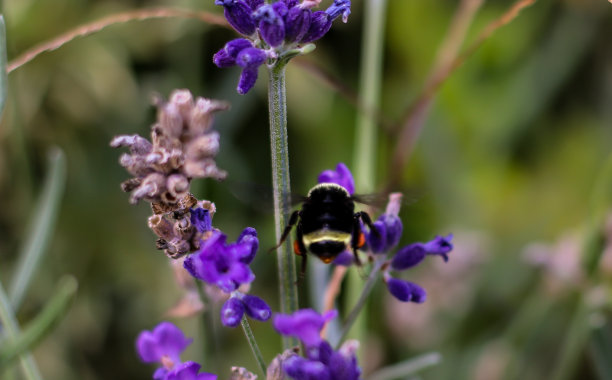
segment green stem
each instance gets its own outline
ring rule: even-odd
[[[270,68],[268,89],[269,101],[270,132],[274,205],[276,241],[280,241],[281,235],[289,219],[290,205],[289,195],[290,191],[290,181],[288,153],[286,104],[285,73],[285,61],[282,61]],[[295,263],[294,256],[291,251],[291,245],[288,238],[277,250],[277,257],[279,277],[280,304],[282,313],[292,313],[298,309],[298,299],[296,283]],[[288,349],[296,345],[297,339],[283,336],[283,348]]]
[[[357,191],[363,193],[371,193],[374,189],[375,179],[377,136],[377,125],[371,115],[375,115],[374,110],[379,110],[382,72],[382,51],[384,44],[384,31],[386,8],[386,0],[369,0],[364,2],[364,26],[362,38],[362,50],[360,74],[359,102],[363,107],[358,116],[356,131],[354,157],[355,182]],[[350,271],[347,277],[347,305],[357,304],[359,311],[365,306],[365,300],[358,299],[362,281],[357,271]],[[348,328],[355,324],[350,336],[362,342],[365,337],[367,328],[365,315],[368,313],[362,313],[359,318],[355,315]],[[342,332],[342,340],[348,334],[348,329]],[[363,359],[361,350],[359,359]]]
[[[341,331],[341,335],[336,345],[338,347],[339,347],[350,331],[361,311],[366,304],[367,299],[378,279],[380,270],[385,262],[387,257],[380,257],[375,262],[374,266],[370,272],[368,279],[359,296],[357,301],[348,316]]]
[[[20,332],[18,324],[5,291],[0,282],[0,321],[5,332],[10,342],[19,336]],[[42,378],[35,362],[31,354],[27,353],[20,354],[20,363],[25,380],[42,380]]]
[[[384,31],[386,8],[386,0],[369,0],[364,3],[364,27],[362,39],[363,43],[362,49],[360,78],[359,101],[365,109],[358,115],[354,156],[354,169],[356,173],[356,188],[361,192],[370,192],[374,190],[377,136],[375,120],[371,117],[374,113],[370,111],[379,110],[382,73],[382,51],[384,44]]]
[[[243,316],[241,322],[241,326],[252,351],[262,373],[265,378],[267,372],[266,365],[262,355],[249,324],[246,316]]]

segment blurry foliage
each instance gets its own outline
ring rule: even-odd
[[[363,364],[368,369],[434,349],[443,353],[443,363],[421,375],[425,379],[502,379],[507,364],[512,364],[505,378],[544,379],[555,363],[572,312],[571,289],[549,292],[541,278],[549,274],[526,263],[522,252],[534,241],[553,243],[567,233],[580,233],[589,214],[588,204],[596,178],[612,146],[612,51],[609,47],[612,22],[608,1],[539,1],[492,37],[442,85],[414,154],[403,175],[402,187],[419,189],[417,202],[401,210],[405,226],[404,242],[429,239],[436,233],[455,232],[457,249],[444,269],[431,264],[413,275],[442,289],[431,294],[426,305],[399,305],[404,319],[423,312],[419,323],[400,335],[392,333],[391,323],[372,311],[368,322],[379,337],[362,345],[374,362]],[[210,58],[234,33],[193,20],[163,19],[118,25],[45,54],[10,74],[7,109],[0,126],[0,279],[10,279],[27,222],[44,177],[46,151],[57,144],[66,152],[68,180],[56,231],[44,262],[18,316],[27,319],[40,309],[59,275],[71,272],[80,282],[78,298],[63,323],[33,352],[46,379],[148,379],[152,370],[139,362],[132,344],[139,330],[153,327],[180,296],[163,253],[155,251],[154,238],[146,227],[147,205],[130,206],[118,184],[128,176],[117,163],[120,152],[107,146],[114,134],[147,133],[154,117],[149,101],[152,91],[167,96],[173,88],[189,88],[195,95],[229,100],[233,109],[218,116],[216,128],[222,135],[218,164],[237,182],[270,184],[265,71],[255,90],[247,96],[236,95],[237,69],[215,69]],[[287,76],[290,156],[294,191],[305,194],[321,170],[351,159],[356,109],[335,91],[293,64]],[[458,1],[390,0],[389,4],[382,110],[390,119],[396,119],[420,91]],[[27,49],[66,30],[110,14],[138,7],[169,6],[222,12],[209,1],[6,0],[4,4],[10,60]],[[362,25],[361,2],[356,0],[349,23],[333,29],[310,56],[347,86],[356,89]],[[218,210],[213,223],[234,239],[247,224],[258,229],[263,250],[274,244],[272,215],[239,202],[225,185],[208,180],[194,184],[197,196],[215,201]],[[204,370],[227,374],[230,364],[256,368],[239,331],[224,329],[219,332],[220,350],[203,363]],[[262,251],[255,262],[257,295],[267,292],[269,301],[276,300],[274,257]],[[476,16],[466,41],[507,9],[508,1],[486,1]],[[379,184],[385,182],[396,135],[393,131],[381,131]],[[252,324],[266,358],[271,359],[280,347],[268,324]],[[580,358],[581,380],[606,371],[585,352]],[[198,319],[178,322],[194,337],[201,331]],[[212,337],[198,338],[185,357],[201,359],[199,345]],[[462,287],[453,299],[444,299],[445,288]],[[602,334],[593,344],[609,348]],[[379,304],[389,304],[380,290]],[[460,271],[452,271],[457,262],[465,264]]]

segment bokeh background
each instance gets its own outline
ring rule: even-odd
[[[415,151],[399,174],[390,164],[398,133],[396,122],[421,92],[459,2],[447,0],[388,0],[381,113],[389,123],[380,128],[374,188],[383,191],[392,173],[401,178],[393,190],[408,190],[410,202],[400,212],[405,226],[402,244],[428,240],[437,234],[455,233],[455,249],[448,264],[431,260],[406,276],[429,290],[426,304],[402,304],[390,298],[381,283],[375,288],[367,315],[368,337],[362,344],[366,372],[428,352],[440,352],[442,362],[417,374],[421,379],[545,379],[559,366],[577,304],[591,307],[581,326],[584,331],[571,357],[577,366],[566,378],[585,379],[608,378],[612,337],[609,330],[611,258],[605,254],[595,274],[586,279],[580,264],[593,213],[593,195],[612,149],[612,4],[604,0],[539,0],[494,34],[449,77],[436,94]],[[71,274],[80,282],[77,298],[57,328],[33,351],[45,379],[150,379],[154,367],[141,364],[134,350],[134,339],[141,330],[153,328],[182,296],[165,256],[155,249],[155,237],[147,228],[148,204],[129,205],[118,184],[129,177],[117,162],[122,151],[108,147],[113,135],[137,133],[147,137],[156,114],[149,101],[154,92],[167,97],[174,88],[187,88],[198,96],[228,100],[233,108],[219,115],[215,124],[222,137],[218,163],[236,183],[271,184],[265,69],[261,68],[259,84],[245,97],[235,93],[239,69],[216,69],[210,58],[235,32],[195,20],[172,18],[119,24],[44,54],[9,75],[8,102],[0,126],[0,279],[7,288],[24,245],[48,168],[49,153],[57,146],[66,154],[67,178],[55,226],[41,265],[17,315],[24,326],[43,308],[60,276]],[[290,160],[293,191],[304,194],[315,183],[317,174],[341,161],[352,167],[356,119],[360,110],[335,87],[295,62],[287,71]],[[2,6],[6,22],[9,61],[31,47],[75,27],[118,12],[156,6],[223,12],[210,1],[4,0]],[[348,24],[338,23],[305,60],[315,63],[352,93],[357,90],[363,26],[363,3],[356,0]],[[258,228],[262,248],[274,245],[273,213],[237,198],[229,185],[201,179],[192,184],[196,196],[214,201],[218,208],[213,223],[234,239],[246,225]],[[211,337],[203,336],[200,318],[172,320],[197,340],[183,357],[202,362],[204,368],[227,378],[231,364],[257,369],[240,330],[218,328],[216,351],[203,360],[200,353]],[[262,250],[252,267],[258,277],[253,288],[277,309],[275,257]],[[509,8],[510,1],[488,0],[480,7],[467,34],[467,43]],[[280,350],[280,341],[268,324],[252,323],[267,360]],[[322,296],[300,288],[302,307]],[[612,226],[596,225],[602,250]],[[595,210],[605,216],[605,204]]]

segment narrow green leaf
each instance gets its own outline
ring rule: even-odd
[[[0,370],[4,368],[20,355],[33,348],[45,335],[51,331],[67,312],[72,301],[75,297],[78,286],[76,279],[71,276],[64,276],[59,282],[57,289],[42,311],[27,327],[21,334],[7,342],[0,349]]]
[[[437,352],[431,352],[396,364],[394,365],[383,368],[377,371],[368,377],[367,380],[389,380],[401,378],[404,379],[426,368],[439,364],[443,357]]]
[[[2,325],[6,338],[15,339],[19,336],[20,332],[19,326],[15,317],[14,311],[11,307],[8,297],[1,283],[0,284],[0,322]],[[26,380],[41,380],[42,378],[39,372],[36,364],[31,354],[26,352],[23,352],[19,359],[22,371]]]
[[[0,119],[2,115],[4,110],[7,94],[8,81],[7,68],[7,60],[6,37],[6,29],[4,19],[2,15],[0,15]],[[0,4],[1,7],[1,1]]]
[[[592,332],[589,346],[590,351],[595,367],[600,379],[612,379],[612,363],[609,358],[612,358],[612,334],[610,330],[607,326],[596,327]]]
[[[30,284],[37,267],[48,245],[49,239],[55,228],[55,224],[64,188],[66,175],[66,164],[63,150],[54,147],[49,153],[49,171],[41,194],[33,212],[26,235],[26,242],[19,255],[19,261],[9,289],[9,297],[14,310],[18,309]]]

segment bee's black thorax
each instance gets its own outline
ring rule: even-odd
[[[351,233],[353,225],[354,203],[347,191],[343,188],[337,185],[327,183],[323,183],[316,186],[310,191],[306,200],[303,204],[300,214],[302,233],[307,234],[319,230],[328,230],[342,232]]]

